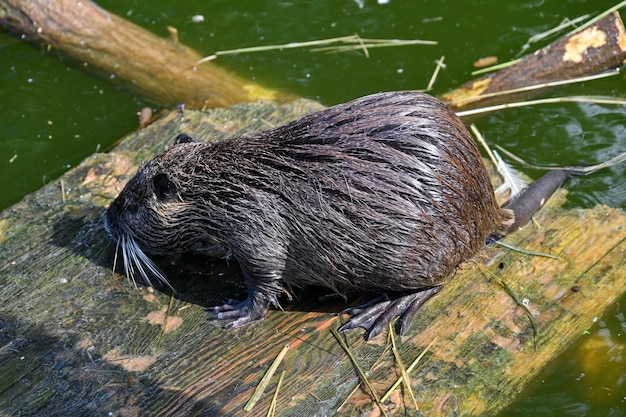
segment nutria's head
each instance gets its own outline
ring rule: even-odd
[[[149,274],[155,275],[160,281],[167,283],[164,276],[146,254],[168,255],[198,250],[208,250],[219,245],[210,239],[210,222],[205,221],[211,217],[209,213],[199,212],[204,206],[193,203],[199,195],[190,184],[199,173],[197,148],[207,145],[192,140],[187,135],[180,135],[172,147],[142,167],[129,182],[107,210],[105,218],[105,227],[121,249],[127,276],[132,278],[136,272],[150,284]]]

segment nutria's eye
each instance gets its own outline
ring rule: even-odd
[[[153,180],[154,192],[157,198],[162,201],[172,200],[177,194],[177,188],[175,184],[168,178],[167,174],[161,173],[154,176]]]
[[[174,144],[175,145],[186,143],[194,143],[199,142],[198,140],[188,135],[183,133],[184,134],[179,134],[176,138]]]

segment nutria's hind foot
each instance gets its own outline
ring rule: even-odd
[[[269,309],[258,305],[253,307],[253,303],[248,299],[244,301],[228,300],[224,305],[209,307],[204,310],[209,313],[209,320],[231,320],[223,326],[225,328],[235,328],[262,320]]]
[[[377,297],[364,303],[340,312],[352,315],[349,321],[340,327],[339,331],[344,331],[360,327],[366,329],[365,339],[369,340],[383,331],[393,319],[398,318],[395,329],[398,334],[402,334],[407,328],[416,312],[426,301],[440,290],[441,286],[436,286],[427,289],[390,299],[389,296]]]

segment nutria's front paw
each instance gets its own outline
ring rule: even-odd
[[[208,307],[206,310],[209,314],[209,320],[229,320],[229,322],[224,325],[224,328],[236,328],[248,324],[259,321],[263,319],[268,309],[257,305],[256,309],[249,300],[241,301],[229,300],[229,302],[219,306]]]

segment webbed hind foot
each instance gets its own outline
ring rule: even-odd
[[[388,296],[375,298],[364,303],[340,312],[350,314],[351,318],[345,324],[340,327],[339,331],[344,331],[360,327],[366,329],[365,339],[369,340],[383,331],[396,318],[398,319],[394,328],[398,334],[402,334],[408,326],[416,312],[426,301],[440,290],[441,286],[436,286],[427,289],[389,299]]]

